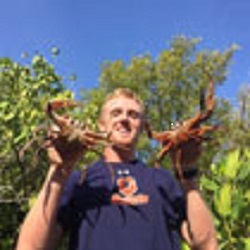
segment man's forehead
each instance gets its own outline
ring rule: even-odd
[[[111,110],[115,108],[132,108],[138,111],[142,111],[142,108],[139,103],[135,100],[131,98],[123,97],[116,97],[111,99],[104,104],[104,109],[108,109]]]

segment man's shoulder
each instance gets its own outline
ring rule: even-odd
[[[142,175],[150,177],[154,184],[162,186],[168,186],[173,184],[175,185],[179,185],[178,182],[173,174],[171,170],[165,167],[153,167],[143,162],[141,162],[138,164],[140,171],[141,169],[140,173],[145,173]]]
[[[151,172],[156,179],[164,179],[162,180],[171,179],[169,180],[175,179],[175,178],[172,173],[168,168],[164,167],[152,167],[144,163],[141,163],[141,166],[149,172]]]
[[[149,168],[152,172],[153,179],[154,183],[157,187],[166,189],[171,190],[176,190],[179,192],[180,189],[181,191],[181,187],[180,184],[176,178],[173,174],[172,171],[164,167],[158,168],[149,167]]]

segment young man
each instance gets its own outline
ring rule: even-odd
[[[92,250],[180,250],[180,236],[190,245],[191,249],[212,250],[218,249],[215,232],[210,213],[202,199],[195,179],[187,179],[180,183],[165,169],[150,168],[136,158],[136,146],[139,136],[143,129],[144,123],[144,108],[140,100],[134,93],[127,89],[116,89],[106,100],[102,108],[99,124],[100,130],[109,133],[112,145],[105,147],[102,158],[88,169],[83,181],[81,173],[72,170],[79,156],[83,154],[84,148],[70,147],[61,143],[60,138],[56,138],[54,145],[48,149],[51,164],[47,177],[36,202],[25,220],[20,233],[17,250],[54,249],[64,231],[69,231],[70,237],[69,249]],[[179,162],[185,170],[194,164],[200,153],[200,147],[191,142],[182,149],[182,157]],[[171,152],[171,160],[176,163],[176,154]]]

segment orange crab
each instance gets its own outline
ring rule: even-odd
[[[173,150],[176,150],[179,157],[181,157],[181,146],[191,141],[197,142],[199,144],[206,139],[205,134],[218,128],[218,126],[199,126],[211,117],[215,105],[214,94],[214,84],[212,80],[210,80],[208,90],[208,94],[206,95],[205,104],[206,110],[197,114],[193,117],[180,123],[179,123],[170,130],[165,131],[161,132],[152,131],[148,125],[147,128],[147,132],[150,138],[156,140],[160,142],[162,146],[162,148],[157,157],[157,163],[163,160],[164,156]],[[177,165],[176,168],[177,174],[179,178],[183,178],[182,167]]]
[[[56,111],[63,108],[73,108],[79,106],[77,102],[73,100],[53,100],[48,102],[45,109],[46,113],[53,123],[50,127],[42,125],[40,126],[33,132],[33,138],[27,143],[25,145],[19,153],[20,159],[23,159],[24,153],[31,145],[35,141],[39,139],[39,131],[45,131],[47,135],[42,145],[37,151],[35,155],[39,153],[41,149],[45,149],[53,144],[56,138],[60,138],[60,140],[69,144],[75,148],[82,148],[93,151],[97,152],[96,145],[106,145],[110,144],[109,139],[109,134],[107,133],[95,132],[90,130],[89,126],[71,118],[67,115],[59,115]]]

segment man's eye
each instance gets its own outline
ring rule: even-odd
[[[130,117],[134,119],[138,119],[140,117],[140,113],[135,111],[130,111],[129,113]]]
[[[113,110],[111,113],[112,117],[116,117],[122,112],[119,110]]]

